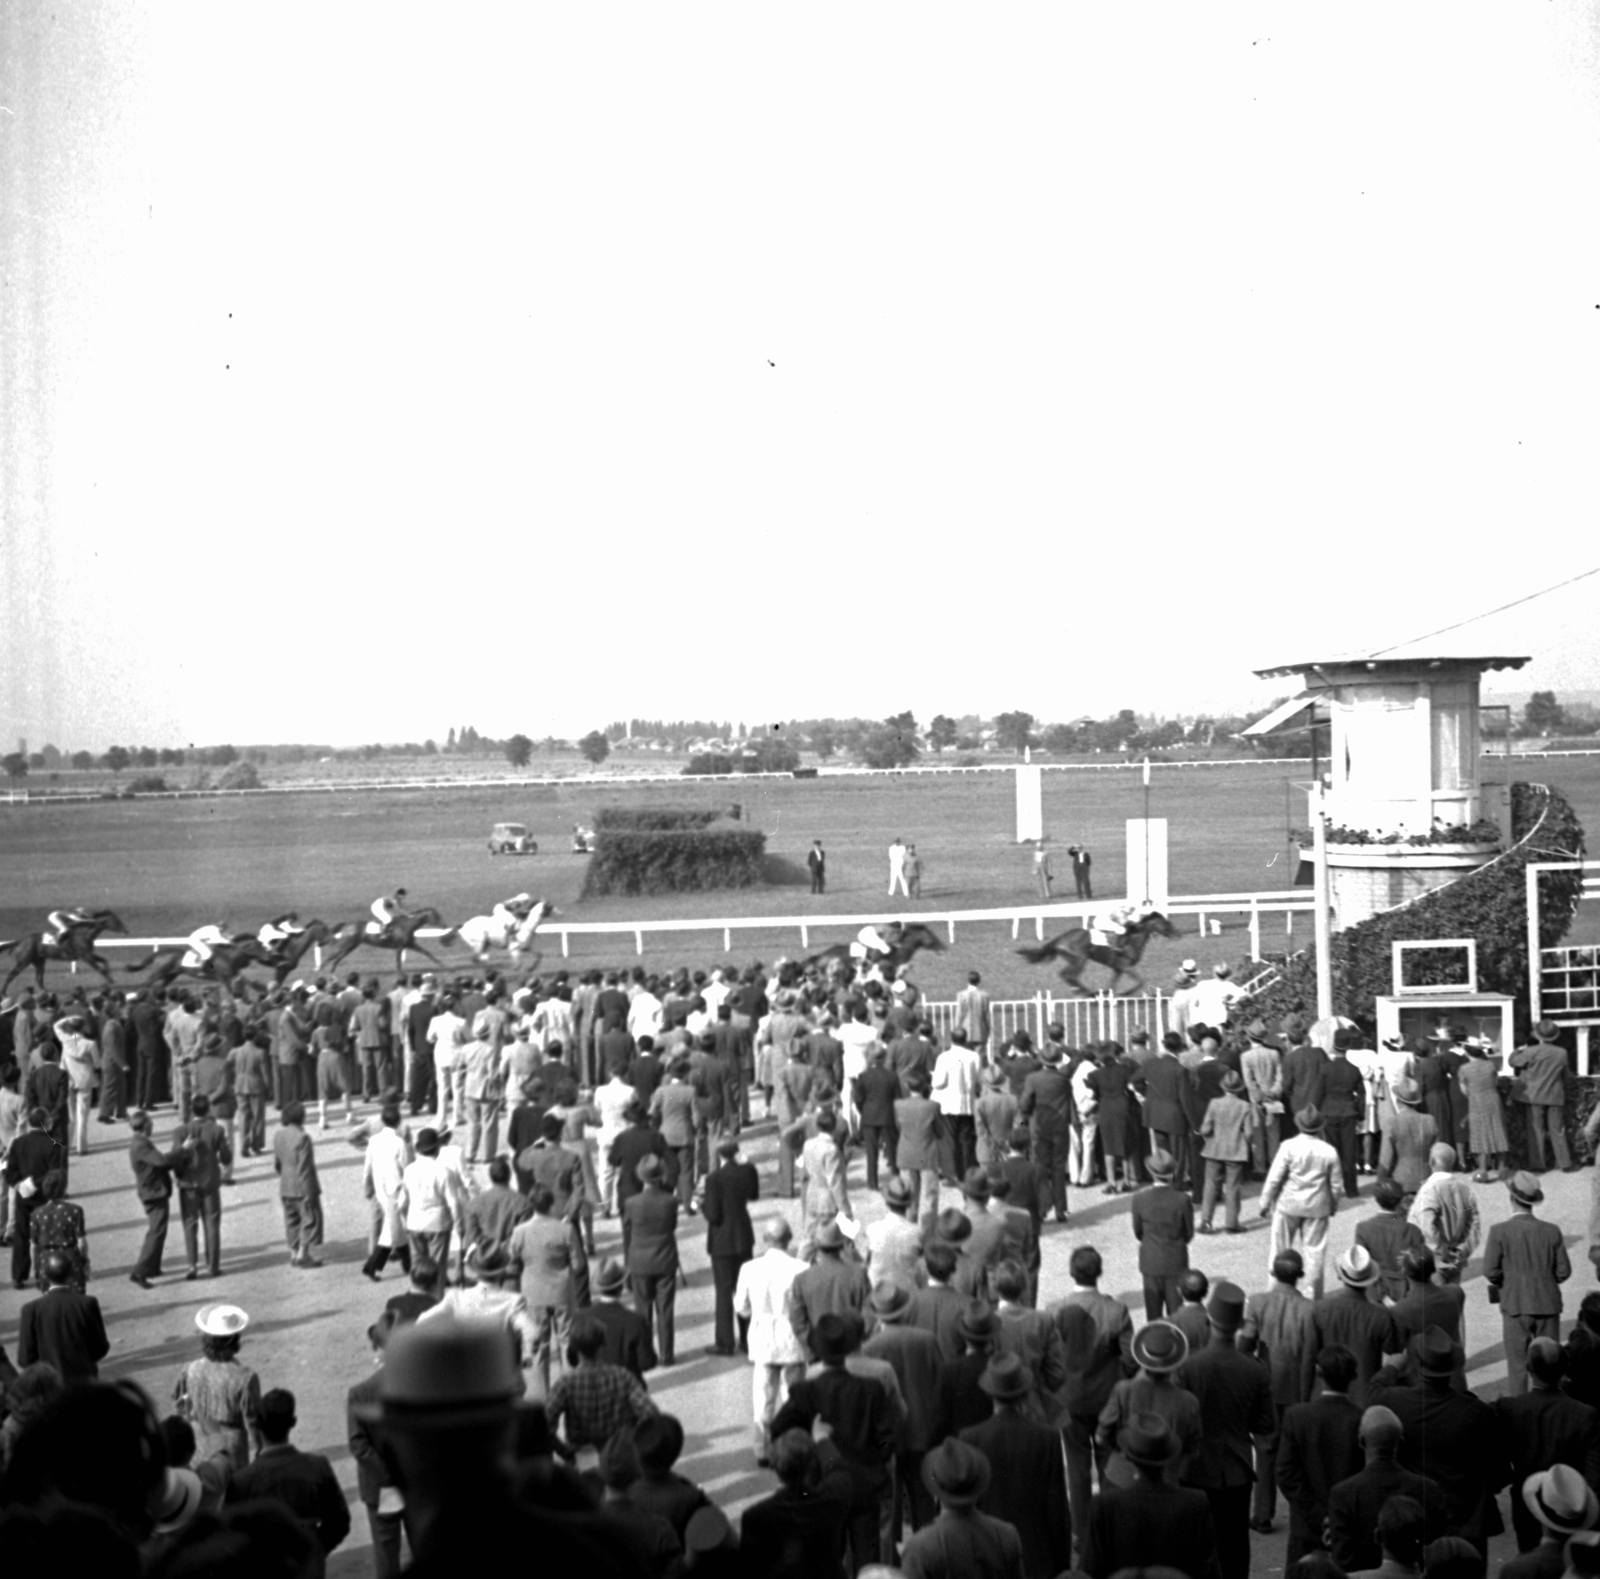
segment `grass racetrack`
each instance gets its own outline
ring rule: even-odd
[[[137,936],[178,935],[211,921],[249,929],[287,908],[331,921],[358,919],[376,895],[404,885],[414,906],[435,905],[453,923],[487,911],[496,900],[523,889],[554,902],[569,921],[889,913],[994,907],[1034,901],[1030,847],[1014,844],[1014,776],[996,773],[934,777],[841,777],[655,785],[490,787],[432,791],[360,791],[180,801],[147,800],[0,807],[0,938],[38,928],[51,908],[74,904],[110,905]],[[606,804],[667,803],[725,808],[736,800],[790,880],[751,889],[703,894],[579,900],[586,857],[569,852],[571,826]],[[1179,894],[1283,889],[1289,879],[1286,828],[1304,823],[1306,767],[1232,765],[1154,769],[1149,811],[1170,821],[1170,890]],[[1125,818],[1143,814],[1144,795],[1138,770],[1045,772],[1043,813],[1054,851],[1057,899],[1073,898],[1065,844],[1079,841],[1093,850],[1096,898],[1123,894]],[[1017,960],[1006,924],[959,926],[954,949],[918,960],[916,978],[936,998],[951,994],[975,967],[998,996],[1024,995],[1055,984],[1049,972]],[[1550,779],[1567,794],[1586,827],[1600,823],[1600,758],[1519,764],[1519,776]],[[1165,984],[1180,957],[1237,958],[1245,951],[1244,920],[1225,922],[1227,935],[1200,940],[1188,918],[1185,937],[1151,948],[1146,981]],[[646,965],[709,965],[726,961],[719,934],[646,937]],[[924,863],[922,898],[888,904],[886,847],[897,833],[915,843]],[[540,845],[534,857],[493,857],[486,850],[489,827],[498,820],[522,820]],[[572,966],[635,961],[630,937],[573,937]],[[733,960],[798,954],[797,932],[735,933]],[[828,893],[810,896],[802,864],[811,839],[821,837],[828,852]],[[363,949],[350,962],[366,973],[387,967],[390,955]],[[1267,949],[1283,946],[1277,918],[1262,929]],[[844,935],[823,930],[810,937],[813,949]],[[1574,936],[1596,930],[1593,914],[1582,917]],[[447,959],[465,965],[468,953],[458,945]],[[1294,938],[1303,943],[1310,928],[1302,916]],[[544,968],[559,955],[552,939]]]

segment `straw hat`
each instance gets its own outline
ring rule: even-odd
[[[243,1333],[248,1325],[250,1318],[244,1310],[236,1305],[225,1303],[214,1303],[203,1306],[195,1315],[195,1324],[198,1330],[206,1336],[221,1338],[237,1336]]]

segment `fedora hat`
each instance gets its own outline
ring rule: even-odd
[[[1404,1037],[1397,1035],[1390,1037],[1383,1038],[1381,1046],[1388,1051],[1405,1051],[1407,1043]]]
[[[1005,1083],[1005,1075],[997,1066],[989,1065],[982,1070],[982,1081],[987,1086],[995,1088],[1002,1087]]]
[[[974,1300],[967,1304],[958,1321],[958,1334],[963,1341],[974,1343],[990,1342],[997,1338],[1000,1330],[1000,1322],[989,1305],[982,1300]]]
[[[1340,1281],[1348,1287],[1366,1289],[1379,1280],[1380,1269],[1366,1248],[1359,1244],[1353,1244],[1337,1259],[1335,1269]]]
[[[835,1219],[829,1219],[818,1227],[813,1237],[813,1245],[817,1250],[842,1250],[845,1243],[845,1235]]]
[[[1059,1063],[1062,1058],[1062,1045],[1047,1041],[1038,1048],[1037,1056],[1046,1063],[1053,1064]]]
[[[1411,1340],[1411,1349],[1420,1371],[1425,1374],[1444,1376],[1451,1375],[1457,1369],[1461,1354],[1459,1347],[1444,1329],[1433,1324]]]
[[[1402,1104],[1419,1108],[1423,1103],[1423,1095],[1416,1081],[1408,1076],[1403,1076],[1395,1082],[1391,1090],[1395,1100]]]
[[[1537,1176],[1526,1170],[1518,1170],[1508,1182],[1508,1188],[1514,1201],[1527,1205],[1536,1205],[1545,1197]]]
[[[660,1157],[653,1152],[649,1152],[640,1158],[635,1167],[635,1174],[641,1184],[657,1182],[663,1177],[664,1167]]]
[[[503,1326],[498,1322],[468,1319],[405,1324],[394,1331],[387,1346],[377,1402],[356,1407],[357,1418],[381,1423],[386,1431],[412,1429],[430,1433],[439,1429],[508,1419],[523,1390],[522,1378]]]
[[[874,1285],[869,1300],[869,1309],[880,1321],[895,1322],[901,1318],[909,1306],[911,1297],[909,1290],[899,1283],[886,1279]]]
[[[1349,1051],[1362,1047],[1364,1039],[1358,1029],[1350,1027],[1341,1027],[1335,1031],[1333,1042],[1334,1049],[1341,1051]]]
[[[910,1187],[899,1173],[892,1173],[882,1189],[882,1195],[886,1204],[892,1207],[909,1207],[911,1196]]]
[[[971,1505],[979,1500],[989,1485],[990,1468],[986,1454],[958,1439],[947,1437],[943,1443],[924,1458],[921,1472],[925,1486],[942,1504]]]
[[[1033,1391],[1033,1373],[1016,1352],[1007,1351],[992,1357],[979,1379],[978,1385],[989,1396],[1000,1401],[1015,1401],[1027,1396]]]
[[[1221,1088],[1225,1093],[1235,1094],[1245,1089],[1245,1083],[1243,1077],[1239,1072],[1228,1068],[1224,1073],[1221,1080]]]
[[[1164,1417],[1152,1411],[1136,1413],[1119,1434],[1118,1446],[1124,1457],[1134,1464],[1157,1467],[1169,1464],[1179,1455],[1182,1446]]]
[[[472,1247],[463,1264],[463,1270],[466,1275],[480,1281],[497,1282],[506,1276],[509,1266],[509,1258],[505,1249],[492,1243],[479,1242]]]
[[[842,1363],[852,1350],[853,1324],[842,1313],[826,1312],[818,1318],[812,1329],[811,1345],[818,1361]]]
[[[236,1305],[225,1303],[212,1303],[201,1307],[195,1317],[195,1325],[202,1334],[219,1339],[243,1334],[251,1319],[244,1310]]]
[[[947,1208],[940,1212],[934,1222],[935,1236],[949,1244],[956,1245],[963,1243],[972,1235],[972,1224],[970,1218],[963,1212],[956,1208]]]
[[[1246,1298],[1243,1290],[1232,1282],[1221,1280],[1213,1284],[1206,1306],[1206,1314],[1212,1325],[1222,1332],[1237,1332],[1243,1324],[1245,1313]]]
[[[1147,1322],[1135,1335],[1132,1342],[1132,1356],[1143,1369],[1155,1374],[1168,1374],[1178,1369],[1188,1357],[1189,1347],[1184,1333],[1175,1324],[1165,1321]]]
[[[978,1201],[987,1201],[990,1195],[989,1181],[986,1169],[976,1166],[967,1170],[962,1178],[960,1187],[963,1196]]]
[[[1309,1103],[1294,1114],[1295,1123],[1301,1132],[1310,1133],[1320,1132],[1324,1127],[1324,1118],[1315,1103]]]
[[[1567,1535],[1590,1529],[1600,1520],[1600,1502],[1579,1471],[1568,1465],[1558,1463],[1550,1468],[1527,1477],[1522,1486],[1523,1501],[1529,1512],[1546,1528],[1555,1533]]]
[[[594,1285],[596,1291],[607,1295],[619,1292],[625,1287],[627,1274],[620,1259],[613,1257],[607,1257],[601,1263],[595,1276]]]
[[[1146,1167],[1152,1177],[1158,1179],[1169,1179],[1174,1175],[1175,1161],[1171,1154],[1158,1148],[1147,1158]]]
[[[197,1473],[186,1467],[168,1467],[164,1472],[164,1482],[159,1502],[153,1511],[155,1519],[154,1534],[164,1535],[176,1532],[191,1522],[199,1512],[204,1493],[203,1485]]]

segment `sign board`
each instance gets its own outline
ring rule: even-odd
[[[1016,843],[1036,842],[1044,836],[1042,805],[1042,767],[1038,765],[1019,765],[1016,769]]]
[[[1164,818],[1126,819],[1126,895],[1132,901],[1149,900],[1164,911],[1170,900],[1168,869],[1168,820]]]

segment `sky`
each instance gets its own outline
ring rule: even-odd
[[[449,727],[573,736],[621,716],[770,720],[821,715],[1186,712],[1236,707],[1289,689],[1252,669],[1410,638],[1600,564],[1592,451],[1600,410],[1600,13],[1593,4],[1105,5],[646,5],[12,4],[0,14],[0,739],[103,749],[108,744],[442,739]],[[1463,647],[1532,655],[1515,683],[1559,690],[1600,686],[1600,577],[1463,632]]]

